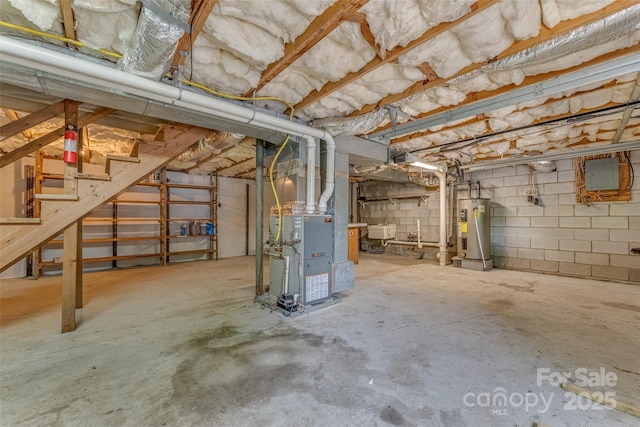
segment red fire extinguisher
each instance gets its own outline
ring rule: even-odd
[[[78,137],[76,129],[74,125],[68,125],[65,131],[64,136],[64,150],[63,159],[65,163],[69,163],[74,164],[77,162],[77,143]]]

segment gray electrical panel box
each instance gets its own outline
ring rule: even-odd
[[[595,159],[585,161],[585,188],[587,191],[610,190],[615,190],[619,188],[619,163],[617,157],[610,157],[612,158]]]

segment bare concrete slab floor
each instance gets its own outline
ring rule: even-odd
[[[561,373],[571,373],[573,381],[591,377],[593,390],[615,393],[616,399],[640,406],[640,286],[498,270],[479,272],[440,267],[421,261],[398,257],[364,254],[356,270],[356,289],[345,294],[340,304],[290,320],[253,304],[253,258],[246,258],[87,274],[85,296],[79,329],[74,333],[59,335],[61,277],[3,281],[1,289],[1,392],[0,423],[4,426],[162,426],[256,425],[265,426],[401,426],[530,426],[539,421],[555,426],[637,426],[638,419],[564,392],[554,382]]]

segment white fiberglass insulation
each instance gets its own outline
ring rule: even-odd
[[[447,127],[439,126],[430,129],[431,133],[398,145],[409,150],[440,146],[514,128],[525,126],[541,121],[545,121],[561,116],[584,113],[599,107],[606,107],[609,102],[622,103],[630,101],[637,74],[633,73],[617,79],[579,88],[552,98],[543,98],[491,111],[485,113],[486,119],[470,123],[449,123]],[[605,113],[601,116],[589,117],[588,120],[567,124],[563,122],[515,131],[492,137],[481,145],[466,151],[480,159],[486,157],[497,157],[509,152],[505,147],[512,141],[518,153],[537,151],[544,151],[550,148],[565,148],[572,144],[587,141],[591,142],[610,141],[619,125],[622,111]],[[622,142],[631,140],[640,130],[637,126],[629,126],[621,138]],[[446,158],[463,158],[458,154],[447,152]],[[604,85],[611,85],[611,87],[600,88]],[[439,151],[432,148],[428,151]]]
[[[504,0],[466,19],[476,0],[371,0],[360,9],[382,55],[397,47],[404,47],[436,25],[460,20],[449,29],[399,56],[398,60],[384,65],[295,113],[298,117],[318,123],[341,119],[365,106],[376,105],[387,95],[400,93],[427,78],[420,69],[431,68],[442,83],[393,104],[399,113],[396,118],[398,124],[445,107],[453,107],[469,100],[474,93],[499,89],[509,85],[519,85],[528,78],[579,65],[610,52],[640,44],[640,7],[628,14],[627,25],[612,29],[603,24],[592,39],[579,33],[554,53],[554,42],[539,51],[532,47],[527,54],[493,60],[516,42],[537,37],[545,26],[552,29],[562,22],[595,12],[611,4],[614,0]],[[182,77],[232,95],[241,95],[256,87],[264,70],[283,57],[286,44],[292,42],[305,31],[313,20],[327,10],[337,0],[219,0],[193,44],[193,54],[185,60]],[[409,149],[418,149],[455,142],[533,124],[561,115],[569,115],[628,101],[636,78],[635,73],[621,78],[604,89],[602,84],[486,113],[481,120],[447,124],[399,145]],[[356,73],[376,57],[376,53],[362,34],[360,24],[346,20],[258,91],[256,95],[281,97],[294,105],[328,83],[340,81],[347,74]],[[77,38],[91,47],[122,53],[132,46],[141,6],[137,0],[73,0],[72,5],[75,17]],[[613,136],[620,120],[621,112],[600,121],[580,122],[562,126],[550,125],[539,129],[507,133],[483,141],[480,147],[462,149],[481,158],[563,147],[586,139],[597,143]],[[1,20],[58,35],[64,35],[59,0],[0,0]],[[250,144],[228,151],[229,158],[215,159],[199,169],[203,171],[226,167],[250,154]],[[378,110],[362,120],[369,120],[367,131],[389,123],[389,117]],[[637,135],[638,126],[632,118],[630,128],[624,132],[622,141]],[[267,103],[268,107],[283,111],[285,107],[277,103]],[[344,130],[350,126],[344,122],[332,128]],[[454,158],[461,155],[447,151],[444,156]],[[571,41],[585,42],[573,50]],[[352,127],[364,132],[364,127],[355,122]],[[1,147],[15,142],[4,140]],[[471,65],[477,69],[466,74]],[[107,147],[112,138],[105,137]]]

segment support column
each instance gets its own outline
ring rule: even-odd
[[[256,140],[256,170],[255,174],[256,188],[256,236],[255,241],[256,249],[255,253],[256,267],[256,296],[264,295],[263,272],[263,204],[264,182],[263,178],[264,172],[264,142],[261,140]]]
[[[76,330],[76,308],[82,307],[82,219],[64,229],[63,252],[63,275],[62,298],[62,323],[61,330],[62,334]],[[75,176],[77,172],[77,164],[71,164],[65,163],[64,170],[64,195],[77,195],[77,180]],[[65,105],[65,127],[72,124],[77,130],[78,116],[78,102],[66,100]]]
[[[63,275],[62,298],[62,323],[61,332],[64,333],[76,330],[76,310],[79,301],[81,307],[82,294],[81,287],[82,283],[81,262],[79,267],[78,256],[81,250],[80,240],[82,223],[79,221],[66,228],[64,232],[63,257]]]

